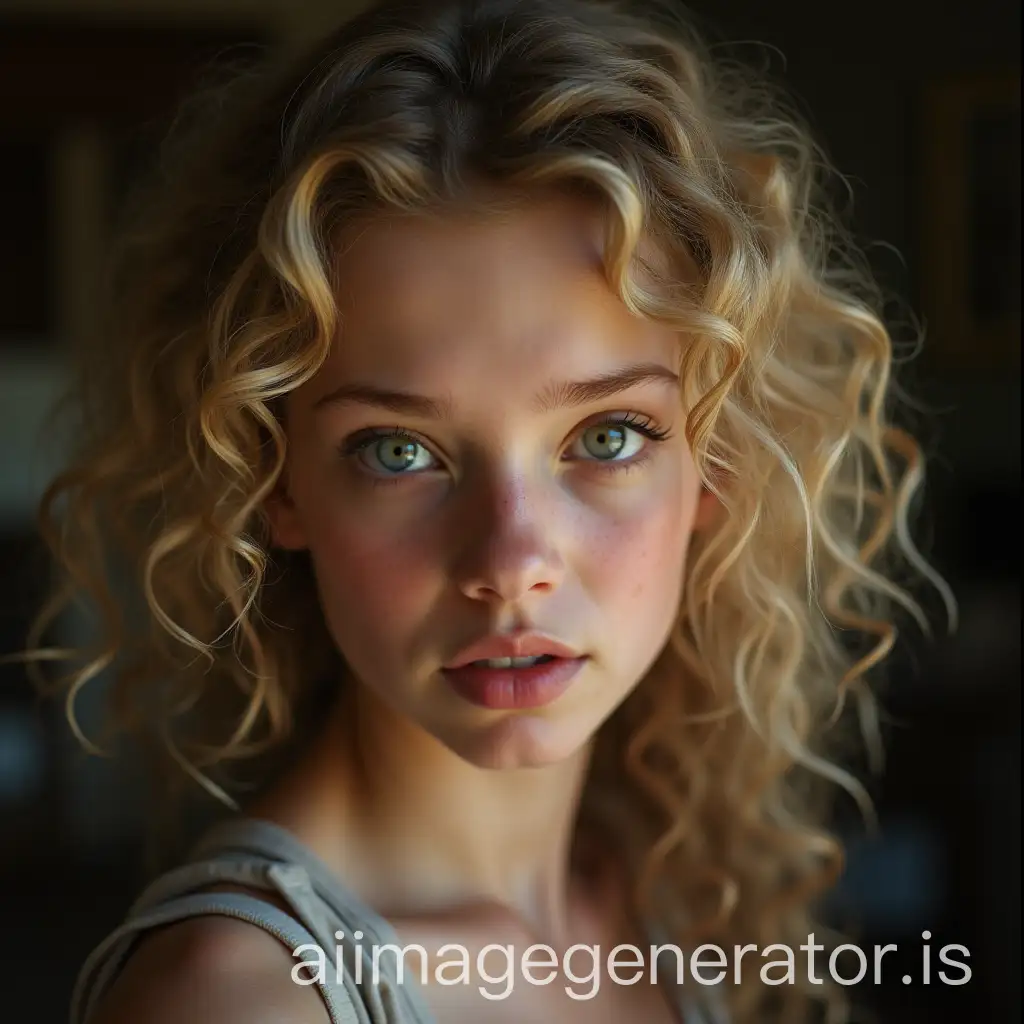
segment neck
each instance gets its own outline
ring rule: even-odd
[[[568,943],[572,855],[577,817],[591,754],[589,744],[567,760],[541,768],[498,770],[479,768],[461,759],[429,734],[356,686],[339,702],[317,743],[300,762],[289,784],[262,811],[294,829],[374,908],[390,919],[435,915],[472,907],[509,911],[542,941],[557,947]]]

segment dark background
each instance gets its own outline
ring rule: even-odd
[[[1020,1012],[1020,628],[1016,533],[1019,514],[1020,174],[1019,5],[1001,0],[938,4],[862,1],[855,6],[745,0],[703,0],[690,6],[726,39],[767,43],[776,50],[739,49],[787,81],[853,190],[852,225],[887,293],[906,300],[928,326],[925,349],[899,376],[922,404],[916,421],[931,454],[925,516],[929,551],[961,601],[961,629],[931,646],[906,644],[894,660],[886,701],[891,717],[887,773],[873,788],[883,828],[871,839],[845,811],[836,826],[850,841],[849,867],[832,905],[836,922],[855,927],[860,945],[892,942],[882,986],[860,985],[855,994],[885,1022],[1016,1021]],[[206,56],[236,42],[296,43],[347,9],[345,3],[225,0],[196,5],[144,2],[5,1],[0,7],[0,181],[4,239],[0,261],[0,651],[17,649],[47,580],[47,565],[31,532],[31,505],[61,453],[38,438],[40,419],[62,378],[67,353],[89,326],[91,287],[106,225],[133,167]],[[0,665],[0,958],[7,1019],[64,1020],[71,982],[86,953],[119,919],[144,880],[138,854],[143,801],[130,772],[78,752],[58,706],[36,701],[20,669]],[[937,950],[947,942],[968,947],[973,978],[961,988],[939,984]],[[921,932],[931,932],[933,983],[921,984]],[[95,723],[103,682],[80,707],[85,726]]]

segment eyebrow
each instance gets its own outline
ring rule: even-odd
[[[654,363],[640,363],[585,380],[572,382],[559,382],[547,385],[534,399],[533,406],[537,411],[548,412],[562,408],[578,407],[600,401],[641,385],[659,381],[679,385],[679,376],[667,367]],[[339,386],[318,399],[313,406],[314,411],[340,404],[354,403],[379,407],[398,413],[426,419],[453,419],[453,405],[450,398],[438,399],[403,391],[384,389],[368,383],[353,382]]]
[[[633,365],[586,380],[574,382],[563,382],[549,385],[536,397],[534,405],[537,410],[545,412],[560,408],[576,407],[600,401],[637,386],[660,381],[678,386],[680,382],[678,375],[667,367],[654,363],[642,363]]]

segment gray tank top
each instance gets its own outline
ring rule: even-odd
[[[397,956],[379,956],[377,978],[374,982],[371,948],[401,944],[398,935],[385,919],[361,902],[310,849],[285,829],[266,821],[236,817],[212,828],[194,849],[186,863],[152,881],[131,907],[124,922],[95,948],[82,966],[72,993],[70,1024],[87,1024],[103,992],[110,986],[145,931],[196,916],[219,915],[247,921],[277,937],[300,960],[312,964],[304,976],[314,978],[322,949],[328,967],[315,982],[333,1024],[437,1024],[416,981],[417,958],[408,959],[406,979],[399,979]],[[699,1004],[679,987],[678,1013],[683,1024],[728,1024],[716,1001],[706,999]],[[290,914],[254,895],[229,892],[201,892],[207,887],[228,882],[278,897],[292,910]],[[339,930],[349,940],[358,929],[364,935],[358,944],[336,939]],[[334,962],[339,950],[344,963]]]

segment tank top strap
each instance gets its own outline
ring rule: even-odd
[[[231,819],[211,828],[193,848],[184,864],[159,876],[146,887],[131,906],[124,922],[95,948],[80,969],[72,995],[70,1024],[87,1024],[102,994],[111,985],[145,931],[189,918],[214,914],[248,921],[280,939],[299,961],[310,964],[296,975],[319,990],[333,1024],[381,1024],[409,1020],[422,1024],[432,1019],[420,993],[399,980],[387,959],[379,972],[369,961],[369,948],[338,940],[347,932],[364,933],[370,943],[393,943],[396,937],[388,924],[347,891],[321,862],[289,832],[269,822],[253,819]],[[209,891],[220,885],[237,885],[249,892]],[[287,912],[269,901],[274,897],[285,905]]]
[[[210,828],[192,850],[192,857],[207,862],[249,863],[255,861],[283,869],[275,874],[275,886],[310,931],[321,937],[323,949],[335,952],[346,978],[356,978],[356,989],[373,1023],[407,1021],[417,1024],[435,1024],[421,988],[411,979],[402,981],[398,962],[389,957],[377,958],[374,951],[401,947],[401,940],[387,920],[366,904],[332,872],[324,862],[291,832],[272,821],[251,817],[231,817]],[[341,941],[326,923],[325,912],[332,912],[336,927],[359,942]]]
[[[129,917],[143,914],[169,901],[211,886],[230,884],[267,892],[282,899],[290,908],[298,922],[312,934],[326,951],[333,947],[332,931],[314,892],[307,872],[299,865],[253,856],[246,858],[211,855],[185,864],[166,873],[155,880],[140,894],[129,910]]]
[[[101,996],[112,983],[140,938],[148,930],[199,916],[219,915],[249,922],[274,936],[287,947],[296,959],[296,966],[308,964],[295,974],[305,984],[316,986],[326,1007],[332,1024],[373,1024],[355,989],[350,989],[347,972],[332,970],[325,961],[325,948],[303,924],[267,901],[246,893],[190,891],[221,881],[241,883],[242,873],[229,871],[217,878],[205,863],[194,875],[194,886],[188,887],[183,868],[176,871],[173,886],[163,877],[135,904],[124,923],[99,944],[91,953],[80,970],[71,998],[70,1024],[87,1024]]]

